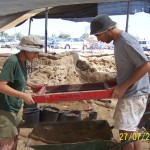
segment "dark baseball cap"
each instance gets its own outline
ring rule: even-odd
[[[92,22],[91,20],[90,28],[91,32],[90,33],[91,35],[95,34],[93,35],[97,34],[100,34],[111,28],[115,27],[116,26],[116,22],[112,21],[110,17],[109,16],[105,14],[100,14],[102,15],[99,15],[93,18]]]

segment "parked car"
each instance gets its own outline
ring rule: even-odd
[[[16,47],[19,43],[20,41],[19,40],[11,39],[0,39],[0,47],[3,48],[9,48]]]
[[[15,47],[21,42],[19,40],[13,39],[8,39],[7,46],[8,47],[13,48],[11,47]]]
[[[143,49],[144,50],[150,50],[150,41],[146,40],[139,40],[139,43]]]
[[[7,46],[7,44],[8,40],[6,39],[0,39],[0,47],[2,48],[6,48]]]
[[[53,40],[55,39],[51,38],[53,39],[48,39],[47,42],[47,47],[50,48],[51,48],[53,44]]]
[[[81,38],[65,38],[65,39],[61,41],[57,41],[54,45],[54,48],[71,49],[85,49],[89,47],[88,41],[85,40]]]
[[[90,49],[113,49],[114,47],[114,46],[112,42],[108,44],[103,42],[97,41],[99,42],[94,42],[90,43]]]
[[[93,42],[91,43],[90,44],[90,49],[101,49],[102,45],[101,46],[101,42]]]
[[[61,42],[62,40],[63,42],[63,38],[51,38],[53,39],[49,40],[48,41],[49,48],[58,48],[57,45],[57,43]]]
[[[50,48],[55,48],[55,44],[56,46],[55,42],[56,43],[64,40],[61,38],[49,38],[51,39],[47,39],[47,47]],[[42,40],[43,44],[44,46],[45,44],[45,40]]]

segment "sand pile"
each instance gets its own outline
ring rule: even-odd
[[[40,84],[54,85],[69,84],[73,84],[91,82],[98,82],[115,79],[116,73],[116,72],[114,60],[114,56],[112,55],[98,55],[82,53],[72,52],[63,52],[65,53],[58,54],[54,53],[50,54],[41,54],[38,59],[35,60],[32,65],[32,73],[30,73],[29,80],[30,80],[35,83]]]

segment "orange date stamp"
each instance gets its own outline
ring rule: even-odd
[[[127,133],[121,133],[119,134],[120,138],[119,139],[120,141],[131,140],[135,141],[139,140],[148,141],[150,140],[150,133],[146,132],[147,133],[129,133],[131,134]]]

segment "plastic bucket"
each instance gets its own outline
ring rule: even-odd
[[[56,122],[58,117],[59,111],[59,109],[54,107],[48,106],[43,106],[43,108],[40,112],[40,122]]]
[[[25,121],[25,126],[31,128],[32,128],[37,124],[39,123],[39,118],[40,110],[37,108],[25,108],[23,112],[23,118]]]
[[[92,120],[97,119],[97,112],[96,111],[92,111],[90,112],[89,113],[89,119]]]
[[[149,132],[150,134],[150,118],[149,118],[145,125],[145,127],[148,133]]]
[[[73,111],[68,111],[62,114],[62,119],[60,120],[65,121],[80,121],[81,119],[81,111],[77,110],[71,110]]]
[[[63,121],[64,115],[64,113],[68,112],[70,110],[63,110],[59,112],[57,120],[58,122]]]
[[[38,109],[37,104],[37,103],[32,104],[28,105],[25,103],[24,102],[23,109],[29,108]]]

